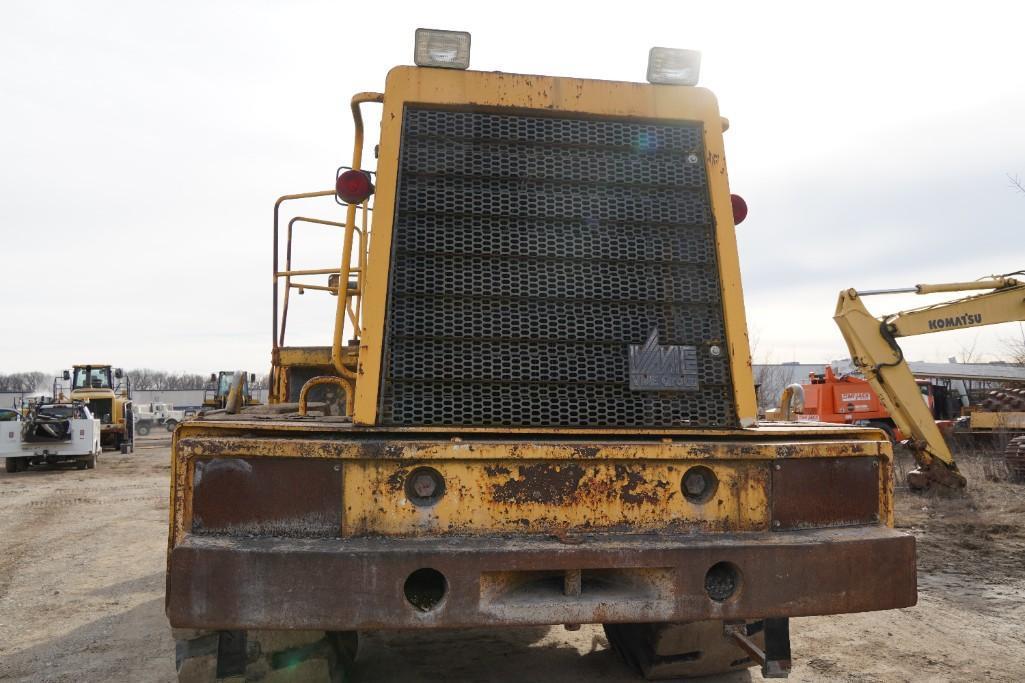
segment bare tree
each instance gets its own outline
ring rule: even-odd
[[[46,373],[35,371],[30,372],[25,372],[5,374],[0,374],[0,391],[18,393],[30,393],[38,391],[45,391],[49,390],[49,378]]]
[[[1007,174],[1011,187],[1025,194],[1025,182],[1023,182],[1017,174],[1013,175]]]
[[[154,376],[155,371],[146,368],[129,370],[126,373],[131,381],[133,388],[146,390],[153,388],[156,381]]]
[[[970,345],[962,344],[960,346],[960,351],[955,358],[959,361],[958,362],[967,364],[979,362],[980,358],[980,354],[977,352],[978,338],[977,334],[972,340]]]
[[[1018,323],[1019,331],[1018,336],[1003,340],[1009,362],[1016,365],[1025,366],[1025,325]]]
[[[760,411],[764,411],[778,406],[781,395],[786,386],[791,383],[791,372],[788,366],[767,363],[760,365],[755,370],[756,399]]]
[[[131,379],[133,388],[141,390],[195,390],[204,388],[207,379],[202,375],[189,373],[172,373],[145,368],[128,370],[127,374]]]

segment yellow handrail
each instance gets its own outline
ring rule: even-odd
[[[342,343],[346,315],[351,313],[349,306],[349,295],[339,292],[333,338],[331,359],[336,370],[344,377],[355,379],[357,373],[345,366],[342,353]],[[361,169],[364,135],[364,127],[360,106],[364,103],[381,103],[384,99],[383,93],[363,92],[352,97],[351,104],[355,127],[355,136],[352,169],[357,170]],[[344,286],[340,283],[347,283],[351,267],[351,254],[357,207],[354,203],[347,206],[339,283],[339,290]]]
[[[278,328],[278,279],[277,275],[278,269],[279,241],[279,222],[280,206],[287,201],[318,197],[331,196],[335,194],[335,190],[329,190],[283,195],[276,200],[273,211],[273,264],[272,289],[273,293],[272,316],[272,348],[276,349],[279,345]],[[291,231],[288,242],[288,257],[290,263],[291,245]],[[287,313],[287,300],[284,306]],[[282,339],[285,333],[282,329]],[[290,230],[293,222],[289,224]],[[288,289],[286,287],[286,298]]]
[[[346,401],[346,414],[351,416],[353,411],[354,395],[352,388],[347,380],[333,375],[316,376],[305,382],[300,391],[299,400],[299,414],[304,416],[307,415],[308,405],[308,393],[316,386],[328,384],[333,384],[341,387],[345,393]]]

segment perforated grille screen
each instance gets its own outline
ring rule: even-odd
[[[719,281],[700,124],[660,124],[488,113],[406,107],[401,147],[381,403],[382,422],[391,425],[630,427],[687,426],[731,426],[736,422],[726,349]],[[659,344],[697,348],[698,388],[679,392],[631,391],[628,346],[644,343],[655,329]]]

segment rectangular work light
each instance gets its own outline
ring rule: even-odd
[[[436,67],[458,69],[467,69],[469,65],[470,49],[470,34],[467,32],[417,28],[415,34],[415,41],[414,62],[417,66],[426,67]]]
[[[652,47],[649,53],[647,73],[647,82],[654,84],[667,84],[695,86],[698,81],[700,66],[700,52],[695,50],[677,49],[658,47]]]

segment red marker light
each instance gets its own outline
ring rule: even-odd
[[[339,199],[348,204],[362,204],[374,191],[374,186],[369,173],[361,170],[346,170],[336,178],[336,193]]]
[[[746,219],[748,212],[748,207],[745,200],[740,196],[736,194],[731,194],[731,203],[735,226],[738,225]]]

